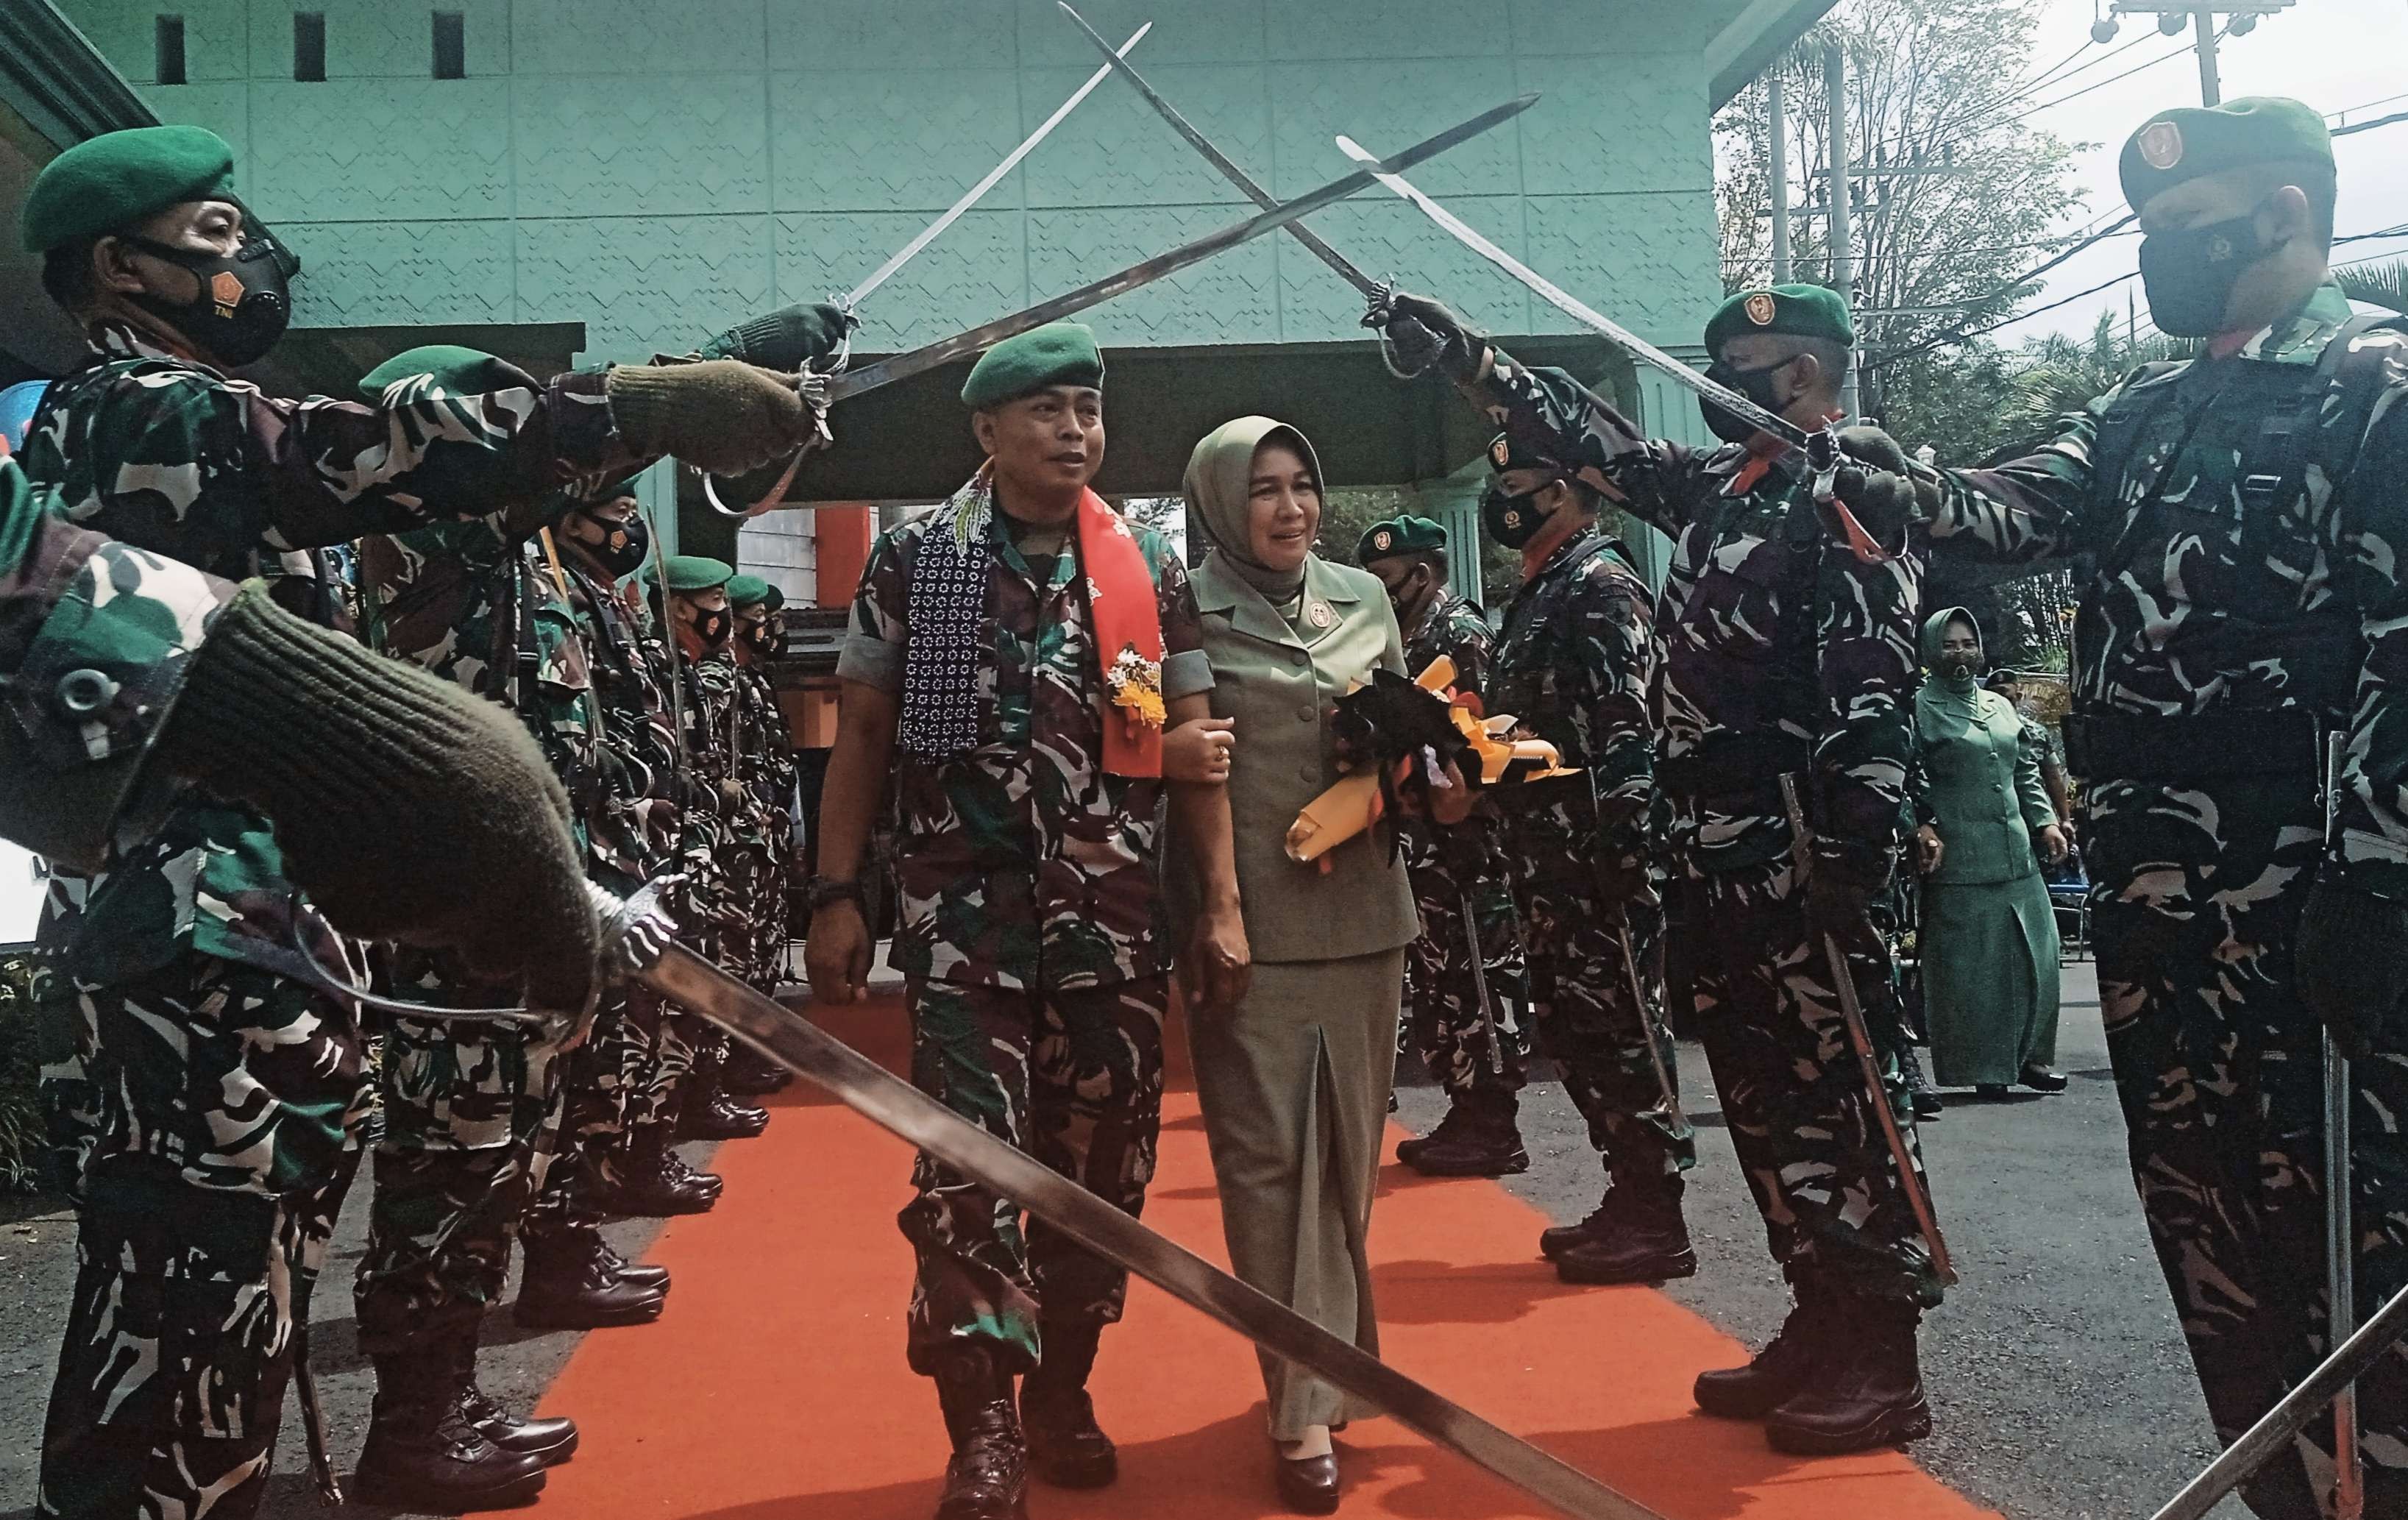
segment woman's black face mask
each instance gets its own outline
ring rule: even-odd
[[[1507,549],[1519,550],[1526,546],[1552,514],[1537,499],[1558,481],[1550,481],[1520,495],[1508,494],[1499,483],[1492,484],[1480,504],[1483,525],[1489,537]]]
[[[192,272],[197,283],[196,295],[190,302],[172,302],[148,292],[129,299],[184,335],[202,353],[236,368],[261,360],[283,336],[292,316],[289,280],[300,271],[300,260],[244,208],[241,242],[231,256],[172,246],[132,235],[122,241],[146,253]]]
[[[600,541],[579,539],[614,580],[632,574],[642,566],[649,551],[648,527],[640,518],[630,518],[617,523],[586,515],[583,519],[602,534]]]
[[[742,624],[738,635],[755,654],[763,658],[773,658],[782,652],[783,638],[781,626],[773,613],[768,619]]]
[[[727,609],[705,609],[696,607],[690,615],[688,625],[705,650],[716,651],[725,647],[733,628],[733,612]]]
[[[1799,354],[1753,369],[1742,370],[1717,360],[1707,367],[1704,378],[1741,394],[1767,411],[1779,415],[1784,404],[1770,378],[1795,362]],[[1760,430],[1726,411],[1710,400],[1700,397],[1699,404],[1702,419],[1713,435],[1727,443],[1745,444]]]
[[[2145,236],[2139,250],[2139,265],[2153,323],[2167,336],[2205,337],[2222,330],[2231,295],[2243,272],[2282,248],[2283,242],[2267,242],[2257,231],[2256,219],[2262,204],[2247,214],[2206,225]]]

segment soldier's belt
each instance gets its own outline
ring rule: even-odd
[[[630,977],[726,1030],[752,1049],[814,1083],[857,1112],[990,1190],[1030,1212],[1100,1256],[1132,1272],[1272,1353],[1314,1372],[1576,1520],[1668,1520],[1656,1513],[1444,1398],[1173,1242],[1072,1181],[946,1108],[813,1025],[666,938],[667,928],[642,895],[625,903],[598,886],[592,888],[617,963]]]
[[[2109,713],[2071,716],[2063,723],[2069,771],[2086,780],[2124,780],[2175,784],[2249,776],[2294,774],[2312,782],[2319,765],[2320,724],[2315,712],[2298,708],[2268,711],[2211,713],[2158,717]]]
[[[1663,791],[1695,796],[1715,796],[1776,786],[1783,775],[1811,771],[1814,758],[1813,742],[1784,734],[1761,734],[1713,736],[1694,752],[1678,757],[1658,757],[1654,767],[1656,782]]]

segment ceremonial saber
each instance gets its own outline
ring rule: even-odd
[[[1187,1251],[1025,1153],[960,1116],[805,1019],[668,939],[669,926],[640,895],[628,902],[591,885],[614,957],[629,975],[724,1029],[753,1050],[817,1084],[859,1114],[1035,1215],[1104,1258],[1136,1274],[1270,1352],[1308,1369],[1576,1520],[1665,1520],[1669,1519],[1444,1398]]]
[[[1054,131],[1111,73],[1109,64],[1097,69],[1036,129],[939,217],[889,257],[863,281],[834,302],[849,319],[860,304],[972,208]],[[782,498],[810,447],[797,451],[769,489],[748,509],[732,509],[720,500],[710,472],[700,471],[706,501],[720,516],[746,521]],[[1132,50],[1151,32],[1152,22],[1141,24],[1116,52],[1106,44],[1107,55],[1118,59]],[[852,340],[848,332],[833,364],[824,374],[842,370]]]
[[[2399,1342],[2408,1339],[2408,1290],[2401,1291],[2157,1513],[2151,1520],[2200,1520],[2227,1496],[2284,1450],[2339,1395]]]
[[[1958,1280],[1936,1218],[1936,1212],[1892,1107],[1862,1011],[1858,992],[1837,938],[1828,934],[1820,937],[1848,1039],[1885,1143],[1899,1172],[1900,1185],[1929,1253],[1936,1273],[1943,1283],[1954,1286]],[[1784,773],[1779,783],[1792,836],[1791,850],[1797,877],[1801,887],[1811,869],[1809,837],[1794,774]]]
[[[2325,1132],[2325,1170],[2329,1346],[2344,1341],[2355,1327],[2355,1267],[2354,1196],[2351,1136],[2353,1083],[2351,1060],[2327,1024],[2321,1026]],[[2342,1385],[2332,1402],[2335,1472],[2333,1520],[2363,1520],[2364,1478],[2355,1381]],[[2328,738],[2324,746],[2325,842],[2329,851],[2338,842],[2338,802],[2344,754],[2337,736]]]
[[[1672,1137],[1679,1141],[1694,1139],[1694,1128],[1683,1111],[1676,1081],[1656,1037],[1656,1020],[1649,1009],[1626,910],[1616,925],[1616,932],[1643,1038],[1646,1042],[1650,1060],[1672,1128]],[[1669,1024],[1665,1033],[1670,1039]]]
[[[1475,992],[1485,1034],[1491,1075],[1501,1076],[1505,1069],[1501,1035],[1486,974],[1484,949],[1470,891],[1468,887],[1459,888],[1458,898],[1463,915]]]
[[[826,389],[831,403],[924,373],[1042,324],[1061,319],[1135,290],[1284,226],[1378,182],[1378,175],[1422,163],[1520,115],[1541,97],[1528,93],[1451,127],[1372,167],[1356,171],[1221,230],[1044,302],[939,341],[834,377]]]

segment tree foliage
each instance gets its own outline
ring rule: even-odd
[[[2408,257],[2340,265],[2332,273],[2343,293],[2352,300],[2386,308],[2393,312],[2408,313]]]

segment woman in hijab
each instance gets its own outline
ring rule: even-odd
[[[1930,672],[1916,695],[1915,725],[1925,784],[1918,801],[1918,853],[1925,876],[1918,940],[1936,1081],[1942,1087],[1974,1085],[1985,1097],[2002,1097],[2012,1083],[2046,1094],[2063,1091],[2067,1079],[2053,1070],[2058,1015],[2058,939],[2036,849],[2054,864],[2070,848],[2040,775],[2040,755],[2019,713],[2001,695],[1980,688],[1985,657],[1979,626],[1964,608],[1948,608],[1926,620],[1921,652]]]
[[[1314,866],[1289,860],[1283,840],[1299,810],[1337,780],[1330,704],[1378,667],[1404,673],[1398,627],[1378,580],[1312,553],[1322,508],[1321,467],[1299,432],[1266,417],[1243,417],[1222,426],[1196,446],[1183,482],[1190,524],[1211,547],[1193,579],[1213,676],[1212,724],[1192,723],[1166,738],[1166,775],[1194,782],[1226,778],[1192,838],[1175,842],[1168,865],[1190,1001],[1189,1038],[1229,1253],[1239,1277],[1369,1352],[1378,1349],[1365,1240],[1394,1066],[1404,957],[1419,925],[1405,874],[1382,826],[1339,845]],[[1337,1507],[1340,1480],[1329,1432],[1354,1413],[1340,1389],[1268,1354],[1262,1358],[1279,1494],[1297,1513],[1328,1513]],[[1196,859],[1225,851],[1234,857],[1239,912],[1207,913],[1197,898]]]

